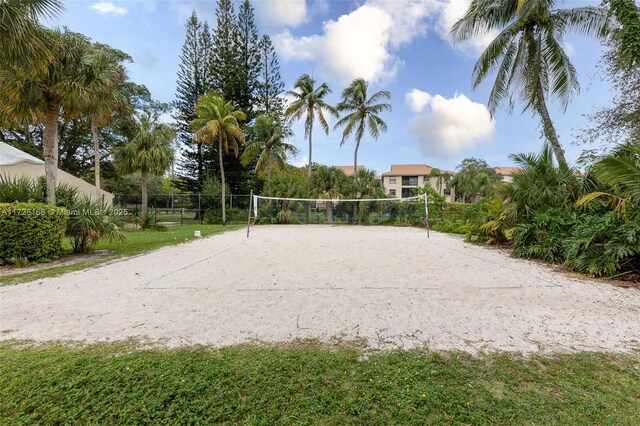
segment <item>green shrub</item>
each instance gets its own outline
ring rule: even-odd
[[[573,229],[571,235],[567,240],[565,253],[567,265],[579,272],[594,276],[610,276],[620,272],[634,270],[640,268],[640,212],[636,212],[630,215],[626,220],[616,212],[611,212],[598,216],[583,216]]]
[[[533,217],[530,223],[517,225],[514,234],[514,246],[513,255],[517,257],[533,258],[552,263],[560,263],[565,260],[564,253],[564,245],[577,221],[575,213],[570,213],[560,210],[552,209]]]
[[[28,262],[50,260],[59,256],[62,250],[62,242],[65,232],[67,220],[67,213],[65,209],[37,203],[16,203],[8,204],[0,204],[0,263],[24,263],[25,258]]]
[[[46,183],[44,177],[36,178],[31,178],[24,176],[18,176],[11,178],[5,175],[0,175],[0,203],[12,203],[16,202],[23,203],[46,203]],[[56,188],[56,205],[63,207],[71,207],[78,197],[78,193],[77,189],[65,183],[61,183]]]
[[[124,239],[124,234],[121,232],[119,224],[119,217],[113,215],[109,206],[98,201],[94,201],[87,197],[83,197],[75,201],[69,211],[69,217],[67,222],[66,235],[71,238],[72,249],[74,253],[82,253],[86,252],[91,244],[97,243],[100,238],[120,241]]]

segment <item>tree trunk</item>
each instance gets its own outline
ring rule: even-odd
[[[202,142],[198,141],[200,142],[197,142],[197,154],[198,160],[197,158],[198,175],[197,177],[198,185],[200,189],[201,190],[203,182],[203,165],[202,146]]]
[[[327,223],[329,224],[333,224],[333,203],[332,201],[328,201],[326,202],[327,214]]]
[[[312,172],[312,136],[314,115],[313,110],[313,106],[309,112],[310,116],[311,114],[310,123],[309,134],[308,138],[309,148],[308,169],[308,173],[307,190],[309,193],[309,186],[311,178]],[[311,219],[311,203],[307,203],[307,208],[306,215],[307,223],[309,223]]]
[[[222,197],[221,195],[222,218],[222,226],[226,225],[226,190],[225,192],[226,186],[224,170],[222,149],[223,151],[222,136],[220,129],[219,136],[219,144],[218,148],[219,154],[219,161],[221,180],[221,191]]]
[[[48,204],[52,205],[56,205],[56,195],[55,193],[57,181],[58,155],[58,121],[60,109],[59,105],[55,104],[51,104],[47,108],[45,115],[45,124],[43,136],[43,143],[45,163],[46,193],[46,199]]]
[[[357,140],[354,152],[354,160],[353,183],[353,190],[354,198],[358,199],[358,194],[356,193],[357,187],[357,162],[358,152],[360,141],[361,140]],[[354,220],[357,218],[358,206],[358,201],[354,202]]]
[[[98,117],[94,113],[91,120],[91,129],[93,141],[94,149],[94,166],[95,182],[95,186],[99,189],[101,189],[100,168],[100,147],[98,137]]]
[[[562,168],[569,168],[565,158],[564,151],[561,146],[556,132],[550,117],[546,104],[543,90],[541,85],[539,85],[536,91],[538,111],[541,117],[545,135],[552,148],[558,164]]]
[[[148,225],[148,170],[142,170],[141,175],[141,227],[142,229],[146,229]]]
[[[267,170],[267,187],[270,191],[271,176],[271,172],[270,161],[271,157],[269,156],[268,155],[266,164]]]

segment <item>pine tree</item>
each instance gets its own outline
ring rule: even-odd
[[[227,100],[232,102],[236,105],[234,82],[238,64],[234,36],[236,25],[236,17],[233,5],[231,0],[218,0],[216,15],[216,27],[213,31],[212,47],[209,64],[212,76],[213,89]]]
[[[258,114],[272,115],[282,121],[284,112],[284,101],[281,95],[284,90],[284,83],[281,78],[279,63],[278,59],[270,38],[267,34],[262,36],[259,46],[260,58],[260,71],[258,79],[257,98],[257,103],[256,108]]]
[[[247,122],[251,121],[255,116],[254,106],[256,104],[257,92],[259,85],[258,79],[261,67],[260,64],[261,60],[260,56],[258,31],[255,23],[254,10],[249,0],[244,0],[240,5],[237,18],[237,24],[234,29],[233,34],[233,41],[237,55],[235,72],[232,74],[234,90],[232,101],[235,105],[247,115]]]
[[[176,100],[174,102],[175,111],[173,117],[177,123],[177,135],[182,147],[181,151],[182,159],[180,166],[183,177],[185,190],[198,191],[202,184],[205,174],[205,152],[201,144],[194,141],[191,123],[195,117],[195,105],[199,97],[211,89],[212,81],[211,70],[208,63],[212,47],[212,42],[209,28],[207,23],[201,23],[194,11],[185,25],[186,31],[185,41],[182,47],[178,74]]]

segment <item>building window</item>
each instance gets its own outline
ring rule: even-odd
[[[390,189],[389,191],[389,195],[394,196],[396,196],[396,189]]]
[[[396,177],[389,177],[389,184],[396,184]]]
[[[443,192],[445,196],[446,195],[450,195],[451,193],[451,192],[450,188],[445,188]]]
[[[430,181],[429,176],[424,176],[423,179],[423,183],[426,184],[430,183]]]
[[[402,188],[402,198],[412,197],[412,188]]]
[[[405,186],[418,186],[418,176],[403,176],[402,179],[402,185]]]

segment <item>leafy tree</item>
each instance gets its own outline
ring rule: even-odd
[[[148,225],[148,179],[150,175],[161,175],[171,166],[174,156],[171,142],[175,135],[175,131],[167,124],[157,122],[157,118],[147,113],[139,117],[136,123],[136,129],[134,137],[128,142],[116,148],[114,155],[115,165],[118,172],[122,174],[141,173],[141,191],[142,195],[141,226],[144,230]]]
[[[604,4],[609,6],[609,14],[615,17],[620,25],[612,34],[612,38],[617,49],[616,64],[619,69],[627,69],[637,68],[640,64],[640,7],[635,0],[605,0]]]
[[[598,142],[605,146],[616,145],[640,141],[640,67],[620,68],[618,64],[618,49],[611,44],[604,56],[605,73],[615,94],[611,101],[611,105],[597,109],[592,113],[588,115],[589,126],[580,133],[580,139],[586,142],[593,143]]]
[[[471,157],[461,161],[457,168],[458,171],[450,181],[450,185],[454,187],[457,194],[463,196],[463,202],[482,196],[487,196],[491,191],[500,178],[494,169],[490,168],[485,160]]]
[[[284,110],[284,101],[281,95],[284,90],[284,83],[281,78],[278,58],[268,35],[263,35],[260,41],[259,47],[260,55],[260,71],[258,79],[257,98],[257,111],[259,114],[272,115],[276,116],[279,120],[283,118]]]
[[[308,157],[308,177],[310,180],[312,173],[312,142],[313,126],[317,116],[318,121],[326,135],[329,131],[329,126],[325,117],[325,113],[338,116],[336,108],[326,103],[324,99],[331,91],[326,83],[323,83],[316,88],[316,81],[306,73],[296,80],[294,87],[295,90],[286,92],[289,96],[293,97],[293,101],[289,104],[285,112],[285,116],[290,120],[304,120],[305,135],[308,139],[309,148]]]
[[[243,0],[240,4],[237,17],[237,22],[233,29],[233,43],[236,56],[234,73],[232,73],[234,94],[233,98],[229,99],[241,110],[247,115],[247,122],[252,121],[254,117],[254,109],[259,83],[258,78],[261,68],[261,59],[259,38],[254,16],[254,10],[249,0]]]
[[[38,21],[42,19],[55,17],[63,10],[62,1],[58,0],[12,0],[8,1],[0,1],[0,51],[3,55],[0,59],[0,66],[24,66],[30,69],[44,67],[52,58],[52,52],[50,51],[51,33],[43,30]]]
[[[0,116],[4,117],[3,122],[25,124],[37,121],[39,117],[44,117],[44,127],[43,142],[47,188],[47,202],[55,206],[55,191],[58,162],[58,122],[62,109],[66,116],[71,118],[82,114],[93,94],[91,88],[101,84],[91,79],[101,77],[88,72],[93,50],[90,42],[85,36],[66,30],[62,31],[46,30],[50,41],[48,58],[42,67],[27,70],[23,67],[0,68]]]
[[[267,173],[267,186],[270,185],[272,168],[276,167],[282,170],[286,164],[287,154],[294,154],[298,151],[294,145],[287,142],[286,139],[291,135],[290,131],[282,126],[274,116],[260,115],[256,119],[254,124],[248,128],[249,139],[241,158],[242,164],[246,166],[257,157],[255,168],[257,173]]]
[[[452,180],[454,175],[450,172],[441,170],[437,168],[433,168],[430,172],[429,176],[433,178],[438,178],[437,191],[438,195],[442,194],[442,189],[444,185],[448,189]]]
[[[245,137],[239,124],[247,118],[242,111],[236,109],[233,105],[214,93],[211,93],[201,97],[196,106],[196,112],[197,118],[192,122],[193,128],[196,132],[195,137],[203,143],[211,145],[217,141],[221,184],[222,189],[221,194],[222,224],[226,224],[225,193],[226,186],[223,159],[223,152],[228,153],[231,146],[237,158],[239,148],[238,144],[245,144]]]
[[[181,153],[182,160],[180,167],[184,173],[182,179],[186,181],[185,189],[192,191],[200,191],[204,180],[205,153],[201,142],[195,141],[191,125],[192,121],[196,118],[195,107],[197,100],[211,89],[213,82],[212,70],[210,62],[213,48],[213,42],[208,24],[200,22],[195,10],[185,24],[186,33],[180,57],[176,95],[173,117],[177,124],[177,136],[182,148]]]
[[[342,97],[340,102],[336,108],[339,113],[348,113],[338,121],[333,129],[344,127],[341,143],[341,147],[351,135],[354,135],[356,143],[354,153],[354,179],[357,179],[357,159],[359,147],[362,139],[367,130],[372,139],[377,140],[381,132],[387,132],[387,125],[382,119],[379,114],[385,111],[391,111],[391,105],[380,101],[389,100],[391,96],[388,91],[379,91],[368,97],[368,90],[369,84],[365,79],[357,78],[342,92]]]
[[[495,81],[489,97],[488,105],[492,114],[505,102],[511,111],[518,97],[524,104],[524,110],[534,110],[541,116],[544,134],[553,149],[556,159],[561,167],[568,168],[565,156],[547,107],[547,97],[552,96],[558,98],[565,110],[571,99],[579,90],[576,70],[562,47],[562,36],[571,29],[587,35],[603,36],[609,27],[606,10],[595,7],[582,7],[570,9],[554,9],[555,0],[473,0],[468,10],[462,18],[454,24],[451,33],[455,42],[461,42],[491,30],[500,30],[499,34],[484,51],[476,63],[473,73],[473,88],[477,87],[491,72],[496,71]]]
[[[343,171],[334,167],[323,166],[319,166],[314,169],[309,182],[310,193],[314,197],[329,200],[325,202],[327,213],[327,222],[333,225],[333,202],[332,200],[342,198],[348,190],[347,178]]]

